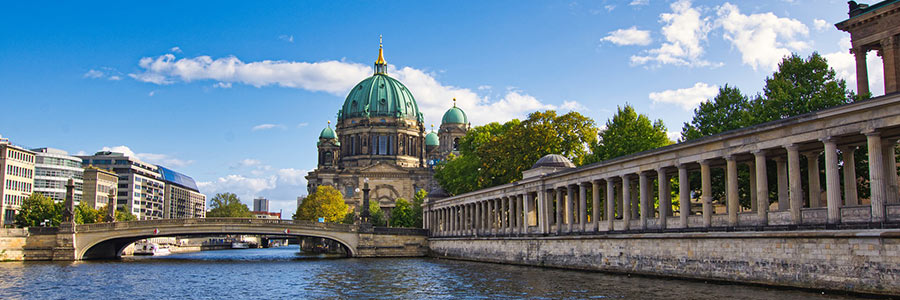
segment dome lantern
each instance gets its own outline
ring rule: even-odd
[[[379,39],[379,54],[377,59],[374,65],[375,65],[375,74],[381,74],[385,75],[387,74],[386,69],[387,69],[387,65],[383,55],[383,48],[382,37],[380,34]]]

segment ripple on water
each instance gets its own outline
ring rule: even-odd
[[[74,298],[117,299],[179,299],[184,298],[201,299],[254,298],[354,299],[364,298],[394,299],[523,299],[823,299],[847,299],[851,297],[827,295],[798,291],[726,284],[708,284],[703,282],[604,274],[599,273],[424,258],[394,259],[332,259],[297,255],[297,246],[268,249],[227,250],[178,254],[162,257],[141,257],[118,260],[65,263],[50,262],[0,263],[0,299],[70,299]]]

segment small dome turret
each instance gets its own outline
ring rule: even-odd
[[[456,106],[456,100],[457,99],[453,98],[454,103],[452,108],[446,111],[442,118],[442,124],[467,124],[468,122],[465,112]]]
[[[328,121],[328,126],[321,131],[319,138],[322,139],[336,139],[336,134],[334,130],[330,127],[330,121]]]
[[[426,135],[425,139],[425,143],[426,147],[435,146],[439,146],[439,144],[440,144],[438,135],[432,130],[431,132]]]
[[[532,167],[532,169],[542,167],[565,168],[575,168],[575,166],[569,159],[564,156],[557,154],[548,154],[539,159]]]

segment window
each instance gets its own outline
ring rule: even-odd
[[[387,155],[388,153],[388,140],[386,136],[378,136],[378,154],[381,155]]]

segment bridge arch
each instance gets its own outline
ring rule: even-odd
[[[314,237],[330,239],[335,241],[343,246],[350,257],[358,256],[357,249],[359,238],[354,226],[349,225],[271,220],[228,219],[184,219],[180,220],[162,220],[80,225],[76,230],[74,240],[75,260],[119,257],[126,246],[144,238],[172,236],[191,236],[232,234],[276,235],[283,236]]]

